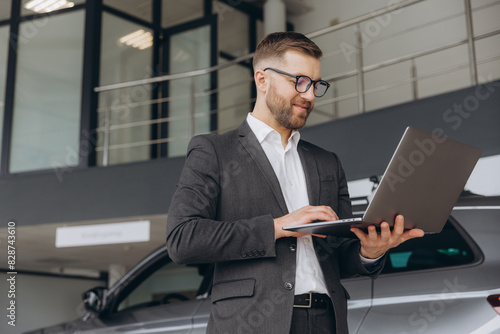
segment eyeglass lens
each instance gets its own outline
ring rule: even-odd
[[[300,76],[297,81],[296,84],[296,89],[299,93],[303,93],[307,91],[310,87],[312,83],[311,79],[308,77],[304,76]],[[319,97],[323,96],[326,92],[328,86],[325,81],[320,81],[315,83],[314,92],[315,96]]]

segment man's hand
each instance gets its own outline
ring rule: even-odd
[[[395,225],[391,233],[389,225],[387,222],[382,222],[380,226],[381,230],[380,235],[376,230],[375,226],[368,226],[368,234],[367,234],[357,228],[351,228],[351,232],[355,233],[361,242],[360,254],[364,257],[374,259],[379,257],[386,253],[389,249],[393,248],[406,241],[417,237],[421,237],[424,235],[424,231],[420,229],[413,229],[404,231],[404,218],[401,214],[396,217]]]
[[[276,240],[282,237],[297,237],[305,235],[307,233],[302,233],[283,230],[283,227],[307,224],[317,220],[325,221],[338,220],[338,217],[331,207],[327,206],[305,206],[282,217],[274,219],[275,238]],[[326,237],[322,235],[314,235],[320,237]]]

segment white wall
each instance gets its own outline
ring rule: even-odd
[[[363,39],[363,67],[466,40],[467,36],[464,1],[456,0],[428,0],[385,15],[374,17],[359,26]],[[413,61],[418,76],[425,76],[416,81],[417,98],[422,98],[456,90],[470,86],[472,81],[467,66],[469,58],[467,45],[460,45],[439,53],[418,57]],[[356,1],[304,0],[313,10],[300,15],[289,15],[289,20],[294,24],[295,30],[307,34],[331,26],[336,20],[340,22],[392,6],[398,0],[360,0]],[[414,100],[414,87],[410,80],[412,76],[412,62],[409,60],[404,62],[368,72],[364,75],[365,85],[365,92],[384,85],[396,84],[382,91],[370,91],[365,96],[365,110],[369,111]],[[326,77],[345,73],[357,69],[357,51],[354,27],[348,27],[313,40],[325,51],[322,66],[322,76]],[[485,62],[488,58],[500,55],[500,34],[475,41],[479,80],[483,82],[500,78],[500,59]],[[474,34],[477,36],[500,29],[500,0],[478,0],[472,1]],[[340,118],[358,113],[357,97],[354,97],[338,103],[337,113]],[[337,81],[338,96],[356,93],[357,76]],[[318,107],[322,111],[334,115],[334,108],[330,105]],[[312,113],[310,123],[321,121],[323,116]],[[450,70],[452,71],[438,75],[429,76],[437,72]],[[331,90],[325,99],[333,97]],[[411,29],[424,24],[416,30]]]
[[[500,173],[497,172],[500,170],[500,155],[481,158],[476,165],[464,188],[464,189],[480,195],[489,196],[500,196]],[[367,179],[362,179],[348,182],[350,197],[363,197],[371,195],[372,183]]]
[[[42,276],[22,274],[15,275],[15,298],[9,298],[8,294],[10,286],[7,280],[11,275],[2,272],[0,281],[1,301],[1,310],[0,333],[9,334],[17,334],[28,330],[40,328],[78,318],[83,314],[83,309],[81,303],[81,297],[82,293],[91,288],[98,286],[105,286],[106,282],[102,281],[81,279],[63,278],[47,276]],[[9,325],[7,315],[10,300],[15,300],[16,312],[15,327]]]
[[[363,65],[366,66],[465,40],[467,36],[464,14],[465,10],[464,1],[458,0],[428,0],[382,16],[374,17],[359,26],[364,37],[363,48]],[[355,1],[327,0],[304,0],[313,10],[300,15],[290,15],[289,20],[293,22],[297,31],[307,34],[328,27],[336,21],[340,22],[395,5],[399,0],[359,0]],[[322,62],[322,76],[326,77],[355,70],[357,52],[353,26],[313,39],[324,51],[324,58]],[[473,192],[484,195],[500,195],[500,156],[481,158],[465,188]],[[419,79],[416,84],[418,99],[471,86],[471,80],[468,68],[461,68],[449,73]],[[415,63],[418,76],[430,74],[456,66],[467,64],[469,60],[467,45],[460,45],[439,53],[416,58]],[[480,83],[500,79],[500,59],[486,62],[488,58],[500,56],[500,34],[475,41],[476,58],[480,63],[477,68]],[[471,2],[473,11],[473,28],[475,37],[500,29],[500,0],[475,0]],[[410,81],[382,91],[365,95],[365,110],[369,111],[413,100],[413,86]],[[380,86],[411,78],[411,61],[401,63],[366,73],[364,77],[365,83],[365,91]],[[326,120],[325,112],[337,117],[344,117],[358,113],[357,97],[337,102],[336,114],[333,105],[315,107],[324,113],[312,113],[308,125]],[[366,196],[370,193],[372,185],[368,179],[349,182],[351,197]],[[356,93],[357,76],[337,81],[338,96]],[[424,24],[425,26],[415,30],[409,29]],[[333,97],[331,90],[325,98]],[[438,22],[447,16],[446,21]]]

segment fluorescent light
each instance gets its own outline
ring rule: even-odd
[[[27,9],[30,9],[36,6],[45,1],[46,0],[33,0],[28,2],[23,6]]]
[[[48,13],[60,9],[73,7],[75,5],[73,2],[65,0],[32,0],[23,5],[25,8],[33,11],[39,13]]]
[[[38,5],[33,9],[36,12],[45,12],[45,9],[51,6],[59,0],[47,0]]]
[[[122,43],[126,43],[132,39],[133,39],[145,33],[146,32],[142,29],[139,30],[124,36],[120,38],[120,42]]]
[[[61,0],[50,6],[45,9],[46,12],[51,12],[58,9],[63,8],[61,7],[65,6],[65,8],[73,7],[74,5],[75,4],[71,2],[67,2],[66,0]]]
[[[152,46],[153,44],[153,37],[151,33],[147,32],[142,29],[136,31],[124,36],[119,39],[120,43],[137,48],[141,50],[145,49]]]

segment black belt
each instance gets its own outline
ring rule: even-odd
[[[325,294],[313,293],[305,293],[307,294],[295,295],[294,298],[294,307],[301,308],[326,308],[331,304],[331,300],[329,296]]]

